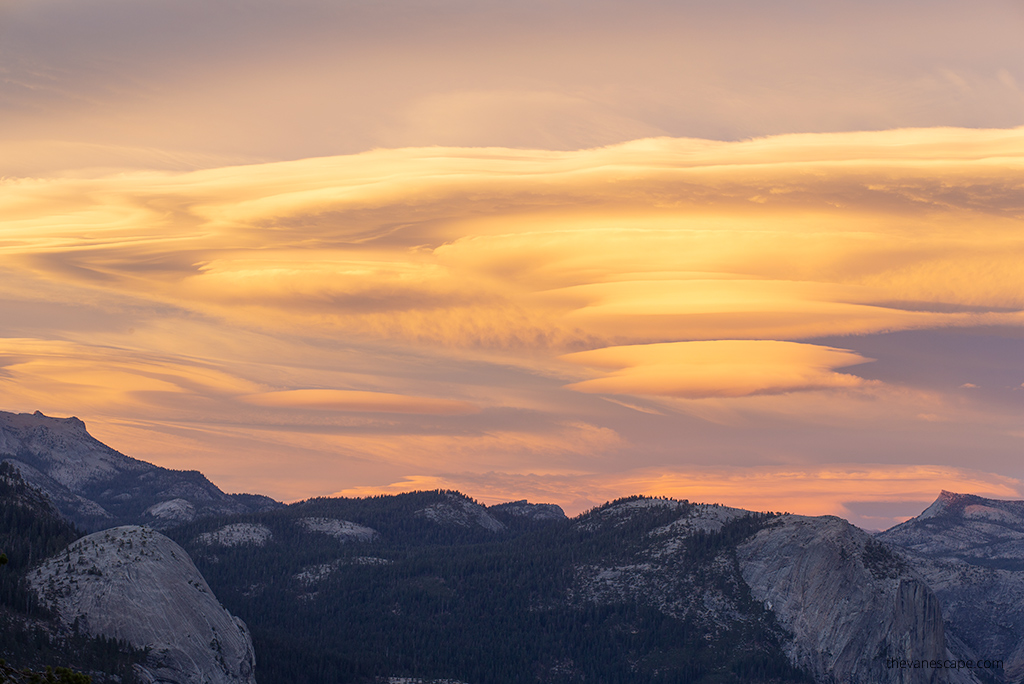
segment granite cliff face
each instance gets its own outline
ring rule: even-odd
[[[773,611],[782,626],[793,634],[785,649],[793,661],[812,673],[817,681],[834,681],[852,684],[915,683],[928,684],[951,681],[948,671],[927,668],[902,670],[886,667],[886,658],[938,660],[947,659],[941,610],[937,597],[903,557],[844,520],[829,516],[816,518],[785,515],[737,547],[737,556],[743,577],[755,598]]]
[[[793,665],[811,674],[816,682],[852,684],[932,684],[977,681],[973,677],[930,668],[906,669],[886,668],[886,659],[948,659],[940,604],[934,593],[903,557],[844,520],[833,517],[779,516],[741,543],[700,560],[708,572],[717,572],[719,579],[701,586],[676,565],[690,561],[697,538],[721,534],[743,522],[750,512],[721,506],[652,499],[639,499],[606,509],[580,524],[592,527],[615,520],[620,525],[644,507],[677,508],[679,518],[648,533],[649,545],[635,559],[620,565],[582,568],[579,586],[592,600],[610,605],[625,601],[653,602],[667,614],[695,621],[709,635],[734,623],[758,619],[756,611],[744,606],[745,592],[774,616],[785,637],[779,643]],[[739,569],[738,577],[730,574],[733,563]]]
[[[15,414],[0,411],[0,459],[15,466],[27,482],[44,492],[64,516],[89,531],[127,523],[145,524],[157,528],[166,528],[204,516],[262,511],[280,507],[278,503],[265,496],[225,494],[197,471],[173,471],[123,455],[92,437],[78,418],[53,418],[40,414]]]
[[[939,598],[951,647],[963,658],[1003,661],[1003,668],[990,671],[997,681],[1024,682],[1024,501],[1004,501],[943,491],[935,502],[920,515],[879,535],[879,539],[902,549],[911,564],[925,579]]]
[[[146,681],[170,684],[255,684],[253,647],[246,625],[223,609],[185,551],[159,532],[136,526],[124,526],[88,535],[76,541],[29,573],[28,579],[41,601],[55,610],[63,624],[91,635],[124,640],[135,647],[151,649],[140,674]]]

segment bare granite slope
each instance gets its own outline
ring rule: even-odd
[[[941,607],[934,593],[903,557],[844,520],[832,516],[812,517],[785,515],[736,548],[741,571],[754,597],[773,611],[782,626],[794,634],[786,647],[793,661],[810,671],[818,681],[835,681],[853,684],[913,683],[928,684],[953,681],[972,681],[971,676],[951,678],[950,671],[930,668],[902,669],[886,667],[886,658],[913,660],[947,660]]]
[[[150,651],[141,675],[148,681],[170,684],[255,684],[253,647],[246,625],[223,609],[183,548],[158,532],[138,526],[126,526],[95,533],[81,538],[31,572],[28,579],[42,601],[54,609],[63,623],[86,633],[118,639]]]

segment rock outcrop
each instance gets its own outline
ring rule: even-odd
[[[158,532],[138,526],[122,526],[82,537],[29,573],[29,582],[43,603],[53,608],[65,625],[88,634],[123,640],[136,647],[150,650],[140,674],[145,681],[173,684],[255,684],[253,647],[246,625],[223,609],[187,554],[180,546]]]
[[[235,523],[223,526],[214,531],[201,534],[197,536],[196,541],[203,545],[212,546],[230,547],[251,545],[256,546],[264,546],[273,536],[271,530],[264,525],[251,523]]]
[[[912,565],[935,591],[942,605],[944,621],[953,648],[962,658],[975,660],[1002,661],[1002,667],[990,671],[1000,681],[1019,683],[1024,681],[1024,501],[1004,501],[944,491],[921,515],[879,534],[879,539],[902,549]]]
[[[307,517],[298,519],[297,524],[306,531],[325,534],[343,542],[370,542],[380,537],[379,533],[372,528],[345,520],[320,517]]]
[[[951,681],[948,672],[940,668],[903,669],[887,667],[887,658],[903,660],[947,660],[940,604],[935,595],[902,556],[844,520],[829,516],[816,518],[785,515],[736,548],[742,575],[754,597],[773,611],[780,624],[794,635],[786,647],[792,661],[811,672],[819,682],[835,681],[852,684],[913,683],[928,684]]]
[[[522,500],[489,506],[488,511],[492,514],[496,513],[516,518],[524,518],[537,521],[565,520],[566,516],[562,508],[558,505],[545,503],[533,504],[524,499]]]
[[[413,513],[418,517],[424,518],[440,525],[467,528],[480,527],[491,532],[499,532],[505,529],[505,525],[490,514],[485,507],[470,500],[464,496],[447,493],[444,500],[421,509]]]
[[[163,529],[204,516],[255,512],[282,506],[266,496],[225,494],[197,471],[174,471],[126,456],[92,438],[79,418],[53,418],[41,414],[17,414],[0,412],[0,459],[15,466],[26,481],[46,494],[62,514],[88,531],[129,523],[137,523]]]

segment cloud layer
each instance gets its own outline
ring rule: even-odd
[[[869,370],[912,345],[860,349],[866,342],[914,332],[1018,335],[1024,320],[1024,129],[982,130],[939,128],[860,133],[788,135],[740,142],[655,138],[574,152],[493,148],[414,148],[182,172],[130,172],[5,179],[0,186],[0,382],[7,409],[81,415],[119,449],[173,466],[201,468],[226,486],[294,498],[452,473],[505,473],[513,499],[518,475],[574,473],[624,495],[637,481],[622,464],[641,469],[646,482],[713,462],[727,468],[866,462],[897,468],[941,467],[947,485],[972,443],[980,481],[1016,482],[1019,433],[1012,390],[970,394],[970,376],[946,387]],[[935,367],[968,362],[970,344],[930,360]],[[849,496],[870,500],[870,485],[851,480]]]
[[[13,0],[0,5],[0,175],[22,175],[93,166],[178,169],[213,168],[231,162],[283,160],[410,146],[497,146],[527,149],[580,149],[658,135],[734,140],[787,133],[888,129],[915,126],[1009,127],[1022,124],[1024,68],[1019,45],[1024,13],[1015,0],[979,0],[968,5],[951,0],[844,1],[782,0],[770,4],[740,0],[718,2],[643,0],[628,3],[587,0],[544,1],[414,0],[252,0],[243,5],[203,0]]]

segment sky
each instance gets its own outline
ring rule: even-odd
[[[124,453],[171,468],[200,470],[224,490],[258,492],[286,501],[451,487],[489,504],[520,499],[561,504],[571,515],[617,497],[638,493],[813,515],[834,514],[878,530],[918,513],[943,490],[1024,499],[1024,46],[1024,8],[1017,2],[839,2],[492,0],[0,0],[0,410],[82,417],[93,435]]]

